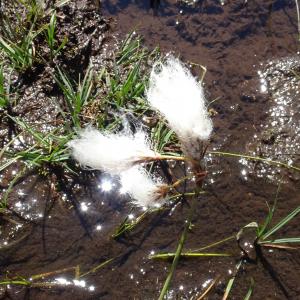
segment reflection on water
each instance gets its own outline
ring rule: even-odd
[[[54,281],[49,282],[49,285],[58,285],[56,284],[63,286],[68,286],[72,285],[76,287],[81,288],[88,291],[92,292],[95,291],[95,286],[92,285],[88,286],[85,280],[79,280],[77,279],[69,280],[63,277],[57,277],[59,278],[55,278]]]
[[[82,212],[83,211],[84,212],[88,211],[88,209],[90,205],[90,203],[81,202],[80,207]]]
[[[260,79],[260,85],[258,88],[261,92],[269,95],[270,108],[267,114],[267,119],[261,124],[249,145],[251,151],[250,155],[263,157],[284,162],[289,165],[295,164],[299,164],[300,150],[300,128],[299,124],[300,116],[300,108],[299,95],[300,85],[299,74],[300,61],[297,55],[296,57],[290,57],[272,61],[269,62],[264,69],[258,71],[258,75]],[[246,168],[242,169],[241,173],[243,177],[248,172],[253,173],[255,170],[257,177],[266,177],[270,179],[276,179],[276,174],[280,174],[280,168],[276,168],[263,164],[256,164],[250,163],[244,159],[239,160]]]
[[[75,263],[81,264],[88,269],[95,266],[105,258],[122,256],[121,263],[93,275],[94,286],[81,278],[59,276],[48,283],[65,287],[64,292],[70,289],[75,298],[79,296],[73,291],[73,287],[77,287],[81,290],[100,293],[90,296],[96,299],[105,298],[118,299],[118,292],[126,293],[130,299],[135,295],[144,299],[149,299],[158,294],[169,271],[170,265],[167,261],[149,262],[148,254],[159,253],[163,250],[174,251],[181,233],[183,221],[186,217],[186,207],[190,204],[188,199],[182,203],[177,203],[163,219],[153,213],[120,241],[111,240],[112,231],[126,218],[131,222],[135,222],[141,213],[140,209],[131,210],[129,198],[117,179],[104,175],[95,179],[94,174],[90,177],[96,180],[73,185],[72,180],[66,181],[66,185],[70,185],[70,191],[61,191],[58,196],[54,195],[56,210],[50,216],[45,213],[45,205],[43,195],[31,195],[26,186],[18,185],[14,198],[10,198],[10,204],[15,211],[25,219],[24,224],[10,224],[10,237],[17,239],[24,234],[19,231],[24,228],[29,220],[38,225],[26,243],[19,247],[19,253],[11,258],[19,260],[23,259],[22,247],[26,254],[39,246],[45,237],[47,243],[45,248],[37,249],[32,261],[13,264],[9,266],[15,274],[43,268],[46,272],[48,267],[55,269],[58,265],[69,266]],[[210,64],[206,82],[216,80],[210,91],[217,90],[216,96],[220,96],[220,85],[225,85],[220,78],[228,78],[221,101],[215,103],[221,116],[216,118],[216,136],[225,128],[227,134],[231,119],[223,122],[221,118],[227,118],[225,106],[238,116],[240,103],[236,103],[236,94],[231,95],[232,102],[227,99],[232,86],[237,86],[240,78],[245,78],[249,71],[247,66],[239,72],[233,66],[240,58],[239,54],[250,59],[253,51],[261,52],[260,48],[251,48],[254,38],[265,47],[266,37],[261,38],[258,32],[262,32],[259,21],[265,19],[263,11],[254,0],[250,4],[257,7],[255,13],[249,8],[236,7],[222,16],[227,7],[219,7],[226,1],[189,1],[190,4],[206,4],[208,14],[189,5],[179,5],[169,11],[170,4],[178,1],[135,1],[138,7],[146,8],[152,19],[144,24],[150,28],[153,24],[151,42],[157,43],[158,32],[163,34],[162,39],[169,39],[184,57]],[[258,73],[259,83],[256,88],[263,94],[270,95],[268,117],[257,130],[249,146],[249,154],[283,160],[289,163],[295,163],[297,158],[294,154],[299,152],[299,121],[298,80],[291,70],[298,71],[297,62],[287,59],[281,66],[279,62],[272,62]],[[226,175],[235,174],[236,160],[229,167],[214,156],[207,155],[207,163],[210,168],[206,184],[211,186],[215,193],[214,197],[208,193],[199,199],[193,227],[189,234],[192,248],[200,242],[209,244],[228,234],[232,234],[245,221],[243,218],[261,213],[261,209],[251,204],[241,205],[245,190],[240,187],[241,191],[234,191],[232,195],[223,193],[227,187],[232,188],[238,182]],[[218,265],[214,260],[181,260],[167,299],[196,299],[211,284],[216,272],[231,276],[235,271],[232,264],[228,270],[228,261]],[[241,159],[238,174],[245,181],[249,180],[251,174],[273,178],[277,176],[279,169],[262,164],[257,164]],[[122,11],[133,1],[103,0],[107,3],[118,3],[110,8]],[[157,18],[153,21],[151,7],[158,10],[161,15],[168,15],[167,19]],[[21,150],[26,137],[20,136],[12,146]],[[1,245],[6,246],[12,241],[2,234]],[[0,175],[0,184],[7,188],[6,176]],[[182,44],[182,40],[192,42],[190,49],[186,44]],[[90,225],[85,232],[82,228],[86,221]],[[226,206],[218,199],[225,196]],[[139,14],[136,18],[144,23],[144,19]],[[15,176],[18,172],[15,168],[10,175]],[[46,227],[41,228],[40,224],[47,221]],[[235,0],[227,3],[235,7]],[[60,297],[70,299],[63,292]],[[132,15],[126,10],[132,24]],[[211,64],[210,59],[216,61],[217,65]],[[178,31],[166,31],[172,27]],[[258,15],[258,20],[253,19],[253,15]],[[166,27],[159,27],[159,21]],[[39,235],[43,228],[45,235]],[[247,37],[244,32],[252,32]],[[263,280],[268,280],[263,272]],[[266,285],[270,287],[270,281],[266,281]],[[192,10],[194,15],[187,16]],[[231,168],[226,174],[226,167]],[[126,24],[121,23],[126,29]],[[243,34],[243,39],[238,38]]]
[[[104,192],[108,192],[112,190],[114,186],[114,184],[111,179],[107,178],[103,178],[101,181],[101,182],[98,187]]]
[[[32,199],[26,199],[26,201],[17,201],[14,205],[14,211],[16,212],[22,217],[26,220],[30,220],[31,221],[42,218],[43,217],[43,213],[41,210],[40,205],[35,197]],[[19,196],[23,196],[26,194],[20,188],[17,193]]]

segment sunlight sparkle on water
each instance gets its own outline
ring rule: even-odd
[[[142,268],[141,267],[140,271],[142,274],[143,275],[147,274],[146,273],[144,269]]]
[[[24,196],[25,195],[24,191],[20,189],[19,191],[18,189],[18,195],[20,196]]]
[[[87,286],[87,284],[85,280],[79,280],[77,279],[69,280],[63,277],[57,277],[59,278],[55,278],[54,283],[65,286],[69,286],[72,285],[81,288],[86,289],[92,292],[93,290],[94,292],[95,288],[93,285],[89,286]]]
[[[107,192],[111,191],[113,187],[113,183],[110,180],[106,179],[102,181],[100,185],[101,186],[99,186],[102,191]]]
[[[22,206],[22,204],[19,200],[16,204],[15,202],[15,207],[17,208],[21,208]]]
[[[300,137],[299,114],[300,104],[298,100],[299,96],[300,82],[295,73],[299,69],[300,61],[299,56],[291,56],[270,61],[265,64],[261,64],[261,69],[258,73],[259,83],[257,87],[261,94],[270,93],[267,98],[269,107],[268,116],[263,118],[261,124],[255,125],[256,130],[252,140],[250,140],[247,146],[251,151],[247,154],[253,156],[257,156],[291,165],[295,164],[298,158],[300,147]],[[244,168],[241,172],[247,171],[247,174],[255,173],[257,177],[265,178],[266,177],[272,180],[279,180],[281,167],[277,167],[272,163],[268,164],[264,163],[255,163],[241,160]]]
[[[247,172],[244,168],[241,172],[242,175],[245,176],[247,175]]]
[[[209,279],[205,281],[202,285],[203,288],[205,288],[211,283],[212,279]]]
[[[55,279],[55,280],[58,284],[65,285],[70,285],[71,283],[71,282],[64,278],[60,277],[58,278]]]
[[[127,193],[127,192],[126,188],[122,187],[121,187],[119,191],[120,194],[123,195]]]
[[[84,202],[82,202],[80,206],[82,211],[85,212],[88,210],[88,205]]]
[[[73,282],[75,286],[84,287],[82,288],[86,287],[86,282],[83,280],[78,280],[74,279]]]

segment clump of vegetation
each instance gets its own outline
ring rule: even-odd
[[[149,214],[165,209],[164,204],[179,199],[183,196],[192,196],[190,212],[185,221],[177,248],[172,252],[154,254],[149,259],[172,259],[172,264],[158,299],[165,299],[180,258],[211,257],[228,257],[234,254],[220,251],[206,252],[210,248],[236,239],[242,252],[235,274],[229,281],[223,299],[228,297],[239,270],[244,263],[256,259],[263,247],[290,248],[290,243],[300,243],[299,238],[272,238],[275,233],[295,217],[300,211],[298,207],[274,226],[270,228],[277,200],[271,209],[263,225],[253,222],[245,226],[238,234],[193,251],[185,250],[185,240],[190,229],[195,202],[201,194],[206,193],[202,189],[202,183],[207,173],[205,169],[205,154],[243,158],[299,171],[299,167],[261,157],[218,151],[208,149],[208,140],[212,133],[212,121],[208,112],[201,83],[193,77],[183,63],[173,56],[163,59],[158,49],[150,51],[142,46],[141,38],[132,33],[123,42],[112,59],[105,58],[98,70],[91,59],[83,72],[79,74],[59,64],[59,56],[64,54],[68,41],[57,34],[57,8],[68,1],[56,1],[54,5],[47,10],[41,1],[14,1],[11,5],[17,12],[15,17],[3,15],[0,40],[1,55],[4,59],[0,67],[0,118],[6,121],[0,126],[6,127],[8,138],[3,141],[3,148],[0,152],[1,163],[0,172],[18,163],[22,166],[8,185],[1,199],[1,213],[5,214],[10,205],[9,197],[17,182],[30,171],[39,173],[51,179],[58,169],[69,178],[76,178],[80,174],[82,166],[107,172],[114,176],[119,176],[119,181],[124,190],[132,199],[134,204],[148,208],[132,221],[127,218],[114,231],[113,238],[117,239],[133,230]],[[54,72],[51,78],[52,88],[51,100],[56,109],[55,125],[42,128],[38,120],[32,121],[14,109],[22,96],[22,76],[39,65],[52,68]],[[55,287],[62,283],[53,281],[45,282],[39,280],[53,275],[53,272],[31,276],[31,278],[15,277],[1,281],[0,285],[16,284],[31,287]],[[162,172],[162,163],[167,161],[184,162],[193,170],[180,179],[167,173],[174,168],[169,164],[163,165],[168,172]],[[79,279],[98,270],[115,259],[111,258],[82,274],[77,266],[54,272],[58,274],[75,270],[73,285],[77,284]],[[241,244],[245,230],[255,230],[255,238],[252,245],[255,255]],[[249,299],[253,292],[254,282],[250,279],[250,287],[244,299]],[[202,298],[212,289],[217,280],[214,280],[204,293]],[[193,183],[190,191],[184,186],[187,180]],[[138,181],[139,185],[133,184],[133,180]],[[74,158],[81,164],[76,165]]]

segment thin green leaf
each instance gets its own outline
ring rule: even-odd
[[[271,229],[263,235],[261,236],[260,241],[263,241],[270,236],[276,232],[284,226],[294,218],[300,211],[300,206],[294,210],[287,216],[284,218],[279,222]]]
[[[190,219],[187,223],[186,221],[185,227],[179,241],[171,267],[168,275],[166,279],[163,287],[159,296],[158,300],[163,300],[165,296],[166,295],[174,273],[176,269],[185,241],[187,233],[189,228],[190,223]]]
[[[269,212],[265,221],[262,227],[258,229],[258,238],[259,238],[264,234],[272,219],[276,208],[278,199],[279,191],[281,187],[281,182],[278,186],[276,193],[275,199],[273,205],[271,209],[269,207]]]
[[[251,297],[253,292],[254,286],[254,281],[252,277],[251,280],[250,286],[246,295],[244,298],[244,300],[249,300]]]
[[[284,238],[280,239],[268,240],[260,241],[260,244],[266,244],[264,243],[273,244],[277,244],[294,243],[300,243],[300,238],[298,237],[294,237],[296,238]]]
[[[240,268],[242,264],[242,260],[240,260],[236,266],[236,271],[233,277],[228,281],[225,292],[223,296],[222,300],[226,300],[228,297],[232,289],[234,281],[235,281],[237,275]]]
[[[231,254],[225,253],[208,253],[190,252],[182,252],[180,255],[180,257],[188,258],[203,257],[227,257],[231,256]],[[159,253],[161,254],[150,255],[149,258],[152,259],[167,259],[174,258],[176,254],[177,253]]]
[[[243,158],[247,160],[249,160],[260,161],[270,165],[280,166],[288,169],[292,169],[298,171],[300,171],[300,167],[287,164],[279,161],[275,161],[268,158],[264,158],[260,157],[247,155],[236,153],[225,152],[217,151],[208,151],[206,152],[213,155],[226,156]]]

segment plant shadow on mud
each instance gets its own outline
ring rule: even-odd
[[[159,118],[144,100],[150,65],[160,57],[158,49],[151,52],[142,46],[141,39],[133,34],[129,35],[117,50],[116,58],[105,58],[105,54],[98,55],[98,50],[103,45],[95,42],[109,27],[99,14],[96,18],[91,5],[78,14],[71,3],[40,19],[28,17],[33,23],[24,34],[25,42],[18,46],[11,40],[1,40],[5,60],[0,72],[0,93],[2,142],[1,185],[2,189],[1,228],[4,232],[1,245],[1,265],[7,272],[3,272],[1,282],[3,297],[31,298],[72,297],[122,297],[135,294],[136,286],[122,275],[115,276],[115,270],[128,275],[141,265],[158,267],[158,272],[149,271],[149,281],[139,274],[135,276],[149,288],[158,276],[160,283],[146,295],[153,298],[160,293],[161,300],[168,294],[172,297],[171,280],[176,284],[183,278],[181,268],[187,272],[191,269],[198,275],[197,258],[207,269],[216,262],[212,281],[193,292],[193,300],[216,294],[220,298],[227,299],[236,288],[247,300],[254,293],[259,281],[251,278],[256,271],[250,271],[250,277],[244,275],[254,265],[261,271],[260,263],[286,298],[292,299],[288,288],[273,263],[263,249],[273,247],[273,251],[295,251],[285,245],[292,240],[282,239],[283,247],[278,246],[279,239],[268,240],[264,246],[252,231],[244,236],[240,234],[235,242],[237,232],[241,225],[241,218],[228,230],[232,235],[220,241],[223,232],[209,224],[201,214],[206,210],[222,209],[210,206],[208,200],[217,201],[228,213],[234,205],[223,200],[221,195],[205,184],[205,191],[190,192],[194,186],[184,180],[184,185],[171,200],[171,205],[152,210],[142,211],[128,205],[128,199],[114,190],[107,192],[100,184],[107,177],[98,171],[82,170],[70,157],[67,143],[87,124],[114,132],[123,128],[124,120],[120,113],[125,113],[131,127],[135,128],[136,122],[142,122],[153,140],[155,149],[160,153],[181,155],[181,150],[174,132],[168,128],[167,123]],[[298,167],[266,157],[246,155],[208,149],[207,154],[218,160],[235,157],[299,172]],[[185,167],[162,161],[153,164],[152,169],[167,179],[169,185],[176,179],[187,176]],[[38,80],[38,91],[42,93],[41,105],[30,114],[26,113],[28,98],[25,90],[32,85]],[[71,31],[67,42],[65,38],[73,17],[77,20],[86,15],[87,24],[82,24],[87,38],[84,42],[76,36],[81,34],[80,30]],[[47,112],[48,116],[39,121],[43,105],[52,108]],[[123,280],[120,291],[112,291],[112,285]],[[95,17],[101,30],[96,32],[96,25],[88,23]],[[228,267],[237,262],[232,275],[227,273]],[[276,205],[267,217],[270,223]],[[178,295],[184,299],[188,296],[179,290]],[[208,228],[201,237],[201,230],[206,224]],[[168,259],[171,263],[161,263],[159,259]],[[208,280],[205,273],[199,280]],[[256,219],[252,214],[250,221],[262,221]],[[36,199],[39,204],[28,205]],[[298,210],[284,225],[298,214]],[[170,273],[163,269],[170,265]],[[208,168],[214,168],[208,159]],[[222,185],[222,180],[218,179],[216,184]],[[217,250],[206,252],[215,246]],[[152,1],[154,7],[159,1]],[[229,188],[234,188],[235,180]],[[293,242],[299,242],[296,237]]]

